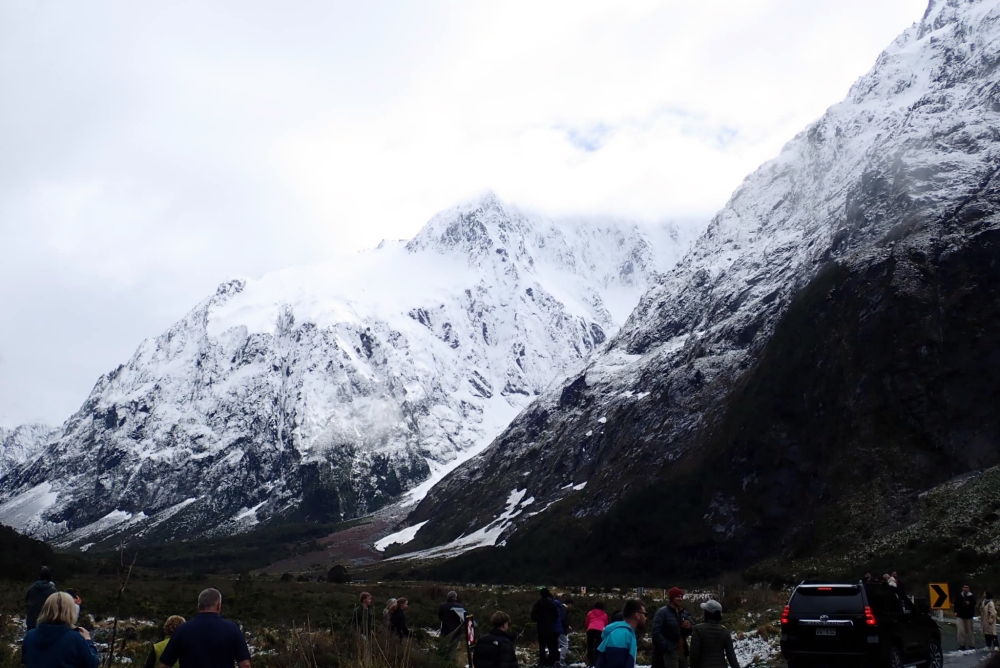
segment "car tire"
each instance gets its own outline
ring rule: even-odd
[[[931,640],[928,645],[928,662],[927,664],[928,668],[943,668],[944,663],[943,660],[943,653],[939,642]]]
[[[905,666],[902,653],[898,647],[891,646],[886,653],[886,660],[885,664],[887,668],[902,668]]]

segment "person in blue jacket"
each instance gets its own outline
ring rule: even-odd
[[[624,621],[614,622],[607,626],[602,633],[602,641],[598,649],[598,656],[596,668],[635,668],[636,664],[637,644],[637,634],[644,629],[646,621],[646,609],[641,600],[631,599],[626,602],[623,612]]]
[[[24,638],[22,646],[22,662],[29,668],[99,668],[99,656],[87,630],[75,626],[78,614],[77,607],[72,597],[64,592],[56,592],[47,598],[40,611],[35,628],[28,632]]]

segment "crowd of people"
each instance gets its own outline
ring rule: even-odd
[[[76,590],[58,591],[48,568],[43,568],[38,579],[26,592],[26,632],[22,647],[22,659],[27,668],[98,668],[101,659],[87,629],[77,626],[82,600]],[[189,620],[175,614],[167,618],[162,628],[164,638],[151,644],[143,668],[250,668],[250,653],[241,629],[234,623],[222,617],[222,594],[212,587],[200,592],[197,603],[198,613]],[[650,627],[653,649],[653,668],[739,668],[729,632],[721,623],[722,607],[716,600],[703,602],[704,621],[697,625],[683,604],[684,592],[677,587],[668,591],[668,604],[657,610]],[[645,605],[639,599],[626,600],[623,610],[609,614],[603,602],[598,602],[585,614],[587,665],[596,668],[635,668],[638,639],[648,625]],[[530,613],[537,630],[539,666],[568,666],[570,612],[576,604],[571,596],[554,595],[543,587]],[[511,616],[499,610],[490,617],[490,629],[471,645],[473,668],[518,668],[514,636],[510,631]],[[465,638],[472,621],[455,591],[450,591],[438,609],[440,652],[445,656],[455,656],[457,665],[464,665]],[[408,599],[389,598],[382,614],[381,626],[390,636],[403,640],[413,636],[407,621]],[[349,623],[362,639],[372,639],[378,626],[372,595],[362,591]],[[994,620],[996,612],[991,600],[989,604]]]
[[[87,630],[77,625],[82,600],[76,590],[57,591],[50,569],[45,568],[26,593],[26,632],[21,653],[26,668],[98,668],[99,653]],[[222,617],[222,594],[212,587],[200,592],[197,602],[198,613],[191,619],[172,614],[162,626],[163,639],[151,644],[143,668],[250,668],[250,653],[240,627]],[[659,608],[648,625],[653,650],[652,668],[739,668],[730,632],[722,624],[722,605],[714,599],[702,602],[703,620],[698,624],[684,606],[684,591],[676,587],[667,592],[667,604]],[[470,646],[464,642],[472,621],[455,591],[449,591],[438,609],[439,645],[442,655],[455,657],[457,665],[465,665],[465,652],[471,647],[473,668],[518,668],[514,636],[510,630],[511,617],[499,610],[489,618],[490,628]],[[631,598],[620,611],[609,612],[603,602],[596,602],[584,617],[587,665],[593,668],[635,668],[638,640],[647,629],[647,609],[641,600]],[[530,614],[537,633],[539,666],[568,666],[570,615],[576,601],[542,587]],[[387,600],[379,626],[372,595],[363,591],[348,623],[362,639],[372,639],[380,626],[389,636],[404,640],[414,635],[407,622],[408,600],[402,597]],[[987,642],[996,644],[996,608],[988,591],[981,606]],[[976,610],[975,597],[966,585],[955,607],[960,620],[966,619],[967,609]],[[892,574],[894,584],[899,587],[898,575]]]
[[[100,661],[99,653],[87,629],[78,625],[82,600],[75,589],[57,590],[50,569],[43,567],[38,580],[29,587],[25,597],[26,613],[25,622],[27,631],[22,642],[22,663],[28,668],[98,668]],[[242,632],[236,624],[222,617],[222,595],[217,589],[209,588],[200,592],[197,603],[199,613],[189,620],[177,615],[168,617],[163,627],[164,639],[151,645],[144,668],[232,668],[235,664],[241,668],[251,668],[250,653]]]
[[[667,594],[668,603],[656,611],[649,629],[653,646],[652,668],[739,668],[731,635],[722,624],[722,606],[718,601],[710,600],[700,604],[705,616],[697,625],[684,604],[685,591],[674,587]],[[626,602],[622,610],[609,615],[603,602],[598,601],[586,615],[587,665],[594,668],[634,668],[639,637],[647,628],[647,613],[644,603],[636,598]],[[571,598],[561,599],[543,587],[532,610],[531,619],[535,622],[538,642],[538,662],[540,666],[566,666],[568,640],[565,636],[571,631],[566,612],[574,606]]]

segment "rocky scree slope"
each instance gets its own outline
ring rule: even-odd
[[[577,573],[601,578],[623,571],[655,581],[669,572],[699,575],[745,565],[766,557],[843,549],[912,520],[918,493],[960,473],[1000,463],[1000,60],[1000,1],[934,0],[922,20],[897,38],[847,96],[746,180],[683,260],[647,293],[611,344],[582,371],[538,399],[478,458],[443,480],[407,519],[410,525],[426,522],[407,549],[418,553],[475,531],[507,513],[501,550],[469,555],[448,566],[448,575],[461,578],[542,578]],[[533,503],[510,510],[507,499],[516,491]]]
[[[149,541],[241,531],[268,519],[339,521],[375,510],[484,445],[556,377],[583,363],[618,328],[656,273],[670,267],[682,254],[683,232],[667,225],[646,229],[621,221],[554,221],[521,213],[490,195],[438,215],[411,241],[387,243],[348,262],[283,270],[256,280],[229,281],[163,335],[143,343],[129,362],[101,378],[85,403],[38,456],[8,471],[0,481],[0,521],[61,544],[85,547],[127,535]]]

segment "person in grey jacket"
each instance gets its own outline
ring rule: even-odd
[[[722,612],[722,606],[718,601],[710,600],[702,603],[700,607],[705,611],[705,622],[694,626],[691,641],[690,668],[740,668],[734,649],[732,638],[728,629],[721,624]]]

